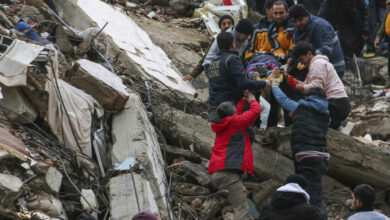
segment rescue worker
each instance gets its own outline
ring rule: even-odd
[[[272,93],[279,104],[293,115],[293,122],[291,132],[290,142],[293,154],[296,173],[303,175],[308,180],[307,192],[310,196],[310,202],[315,208],[321,220],[327,219],[326,210],[321,198],[322,194],[322,183],[321,179],[328,169],[328,160],[330,156],[326,149],[327,148],[326,137],[328,129],[329,118],[328,103],[325,93],[321,88],[317,87],[310,88],[307,94],[307,98],[299,100],[298,102],[292,100],[287,97],[278,86],[278,78],[274,78],[272,85]],[[275,75],[279,76],[279,70],[275,69]]]
[[[333,28],[327,21],[323,19],[310,14],[303,5],[299,4],[292,6],[289,10],[290,17],[292,18],[295,27],[293,38],[295,43],[302,41],[308,42],[312,44],[316,50],[316,54],[321,54],[327,56],[334,67],[341,80],[343,76],[345,69],[345,64],[343,52],[340,45],[340,42]]]
[[[222,103],[228,101],[232,101],[235,105],[240,100],[244,93],[244,90],[249,89],[251,90],[264,88],[269,81],[259,81],[246,79],[246,76],[244,68],[238,56],[238,53],[235,46],[236,44],[233,34],[229,32],[219,33],[217,39],[218,47],[220,50],[216,58],[212,62],[210,67],[209,80],[210,85],[209,90],[209,121],[213,123],[218,121],[216,110],[217,106]]]
[[[346,65],[346,69],[353,69],[353,55],[360,56],[364,45],[365,41],[369,39],[368,13],[367,6],[364,0],[346,0],[342,1],[334,0],[325,0],[321,8],[319,13],[319,17],[326,19],[329,23],[333,25],[338,34],[340,41],[341,47],[344,54]]]
[[[230,102],[222,102],[217,108],[217,112],[219,121],[211,124],[212,131],[216,133],[215,142],[212,151],[212,155],[209,164],[208,172],[212,175],[210,177],[213,185],[220,190],[229,190],[228,199],[234,211],[233,219],[237,220],[241,219],[243,220],[251,219],[249,212],[249,206],[247,200],[247,191],[241,180],[241,174],[246,173],[253,175],[253,154],[251,146],[251,141],[247,129],[253,124],[260,114],[260,104],[256,101],[255,97],[252,93],[248,93],[247,98],[242,98],[239,102],[236,107]],[[248,111],[243,112],[246,102],[250,106]]]
[[[331,119],[329,127],[333,129],[337,129],[340,126],[341,122],[345,120],[351,109],[350,102],[342,82],[338,76],[335,69],[326,56],[322,55],[317,55],[312,45],[306,42],[299,42],[294,49],[292,53],[299,61],[301,63],[309,68],[309,71],[304,82],[299,81],[287,74],[287,83],[297,90],[307,94],[312,87],[318,87],[324,90],[329,104],[329,108]]]

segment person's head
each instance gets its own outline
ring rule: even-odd
[[[273,20],[272,12],[272,8],[274,3],[276,0],[266,0],[264,4],[264,8],[268,18],[270,21]]]
[[[355,187],[352,194],[352,202],[354,207],[357,208],[364,208],[369,210],[373,210],[374,206],[375,197],[375,193],[373,187],[369,185],[365,184],[360,184]]]
[[[158,220],[158,219],[153,213],[149,212],[141,212],[137,214],[132,217],[132,220]]]
[[[250,38],[253,33],[254,29],[253,28],[253,23],[248,19],[241,19],[237,25],[235,29],[236,31],[236,38],[238,42],[244,42]]]
[[[218,34],[217,39],[217,43],[219,50],[233,50],[235,49],[235,45],[234,38],[233,34],[229,32],[222,32]]]
[[[221,30],[221,32],[225,32],[225,31],[233,26],[234,26],[234,21],[233,17],[232,17],[229,15],[224,15],[220,17],[218,24]]]
[[[302,189],[306,189],[306,188],[308,184],[307,180],[306,179],[303,175],[299,174],[293,174],[289,176],[288,176],[285,181],[285,184],[291,183],[295,183],[299,185]]]
[[[312,44],[309,43],[304,41],[300,41],[302,42],[297,43],[292,52],[292,56],[302,64],[306,66],[309,66],[310,62],[315,55],[316,55],[315,50]]]
[[[221,120],[229,116],[231,116],[235,114],[236,113],[236,109],[232,102],[226,101],[228,102],[224,102],[219,105],[216,110],[218,116]]]
[[[289,14],[293,21],[294,25],[298,30],[303,31],[306,27],[309,21],[310,15],[310,14],[305,7],[301,4],[297,4],[290,7],[289,12]]]
[[[324,99],[328,98],[326,96],[326,95],[325,91],[321,88],[319,87],[313,87],[309,89],[306,95],[307,95],[307,97],[311,96],[315,96],[320,97]]]
[[[277,24],[281,24],[282,23],[287,19],[288,15],[288,6],[286,2],[278,0],[279,1],[275,1],[272,7],[272,11],[273,21],[277,23]]]

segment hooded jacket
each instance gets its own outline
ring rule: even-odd
[[[260,220],[315,220],[320,219],[318,214],[315,208],[308,204],[310,197],[298,184],[294,183],[289,183],[277,189],[271,200],[271,202],[265,205],[260,215]]]
[[[301,41],[305,41],[312,44],[316,50],[316,54],[326,55],[329,59],[341,79],[345,70],[345,64],[343,51],[342,51],[339,39],[334,30],[332,26],[325,20],[310,14],[309,22],[303,31],[295,28],[293,38],[295,44]]]
[[[293,42],[293,35],[294,27],[293,23],[291,19],[287,19],[282,23],[284,24],[278,25],[276,22],[272,23],[269,29],[268,36],[272,50],[273,54],[278,55],[276,54],[283,53],[287,56],[288,55],[290,50],[292,50],[295,45]]]
[[[226,170],[242,172],[243,171],[253,175],[253,154],[249,137],[247,130],[256,120],[260,113],[260,104],[256,101],[251,101],[249,111],[243,112],[246,101],[245,99],[241,99],[237,105],[236,108],[237,113],[232,116],[229,116],[221,120],[220,122],[211,124],[211,128],[216,134],[215,142],[212,151],[212,155],[209,164],[209,169],[208,171],[210,174],[221,170]]]
[[[343,84],[338,75],[335,69],[326,56],[322,55],[316,55],[310,62],[309,67],[309,71],[304,82],[304,91],[307,92],[310,88],[314,87],[318,87],[322,88],[325,92],[328,99],[332,99],[343,98],[348,97]]]
[[[326,152],[326,145],[327,147],[326,138],[330,117],[328,107],[328,103],[327,99],[317,96],[310,96],[305,99],[302,99],[297,102],[290,99],[277,87],[273,87],[272,90],[274,96],[278,103],[285,109],[293,114],[293,120],[290,141],[292,149],[294,155],[300,152],[311,151]]]

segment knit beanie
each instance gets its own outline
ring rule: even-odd
[[[139,213],[134,216],[133,216],[132,220],[158,220],[158,219],[153,213],[149,212],[141,212]]]
[[[307,187],[308,183],[306,179],[303,175],[297,174],[293,174],[289,176],[286,179],[285,184],[291,183],[295,183],[301,186],[302,189],[305,189]]]
[[[224,15],[220,17],[218,24],[219,27],[221,27],[221,25],[222,21],[226,19],[230,19],[232,23],[233,27],[234,25],[234,20],[232,16],[228,15]]]
[[[289,12],[290,17],[294,20],[297,19],[302,18],[300,17],[310,16],[310,14],[304,6],[305,5],[299,4],[297,4],[290,7]]]
[[[253,23],[248,19],[241,19],[237,25],[235,29],[236,31],[237,32],[249,35],[252,35],[254,30],[253,27]]]

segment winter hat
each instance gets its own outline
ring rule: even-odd
[[[307,187],[308,183],[306,179],[303,175],[297,174],[293,174],[289,176],[286,179],[285,184],[292,183],[296,183],[303,189],[305,189]]]
[[[248,19],[241,19],[237,25],[235,29],[236,29],[237,32],[249,35],[252,35],[254,30],[253,27],[253,23]]]
[[[219,27],[221,27],[221,25],[222,21],[226,19],[230,19],[232,23],[233,27],[234,25],[234,20],[232,16],[228,15],[224,15],[220,17],[218,24]]]
[[[310,16],[310,14],[307,10],[304,5],[300,4],[297,4],[290,7],[289,12],[290,17],[294,20],[293,21],[296,19],[307,16]]]
[[[153,213],[149,212],[141,212],[139,213],[134,216],[133,216],[132,220],[158,220],[158,219]]]

